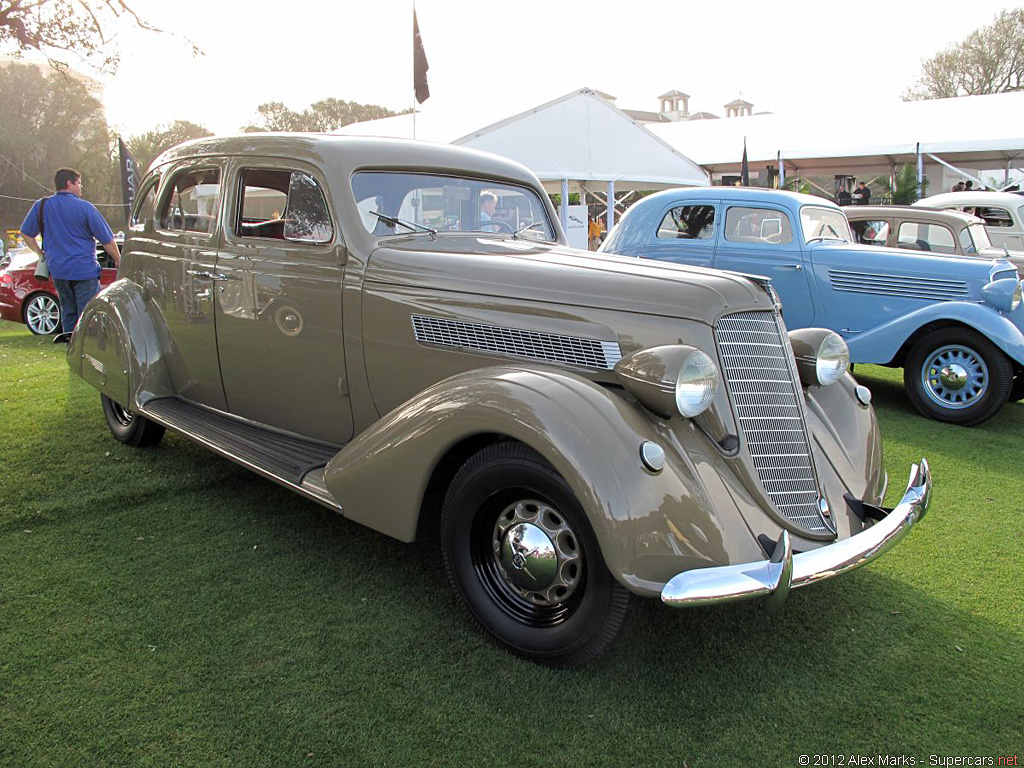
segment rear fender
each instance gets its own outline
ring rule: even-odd
[[[893,320],[869,331],[847,339],[851,362],[876,363],[890,363],[910,337],[921,328],[935,322],[954,322],[973,328],[988,338],[1008,356],[1020,365],[1024,365],[1024,307],[1020,307],[1009,316],[985,304],[957,301],[932,304]]]
[[[160,340],[137,285],[123,278],[114,282],[89,302],[82,314],[68,351],[68,363],[71,369],[109,398],[134,410],[151,398],[173,394]]]
[[[349,518],[404,541],[413,541],[427,485],[436,466],[451,448],[472,436],[497,435],[523,442],[543,456],[566,481],[587,514],[609,569],[625,586],[641,594],[656,594],[663,582],[682,569],[763,556],[734,505],[707,492],[692,461],[668,433],[668,428],[625,397],[579,376],[557,369],[501,367],[464,372],[434,385],[385,416],[348,445],[326,466],[325,484]],[[641,461],[640,446],[647,439],[666,448],[666,466],[659,474],[647,469]]]

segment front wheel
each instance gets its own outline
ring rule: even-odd
[[[23,311],[25,324],[34,335],[50,335],[60,328],[61,320],[59,303],[54,297],[47,293],[36,293],[25,302]]]
[[[101,400],[105,418],[108,426],[113,435],[121,442],[134,447],[143,447],[155,445],[161,441],[166,428],[138,414],[133,413],[101,393]]]
[[[971,329],[958,327],[933,330],[920,339],[911,350],[904,369],[905,388],[912,403],[921,413],[936,420],[968,426],[976,425],[992,417],[1007,401],[1013,381],[1013,370],[1010,362],[1000,350],[981,334]]]
[[[628,615],[632,595],[608,572],[594,533],[583,510],[568,485],[539,455],[521,444],[494,444],[477,453],[459,470],[446,495],[441,517],[441,550],[447,574],[459,600],[475,624],[499,644],[521,656],[557,666],[576,666],[595,658],[614,642]]]

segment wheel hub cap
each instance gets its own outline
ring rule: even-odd
[[[510,505],[499,515],[494,528],[493,541],[493,553],[500,575],[510,587],[522,597],[539,606],[552,606],[563,603],[576,589],[583,575],[582,553],[575,534],[564,517],[555,509],[540,501],[524,500]]]
[[[511,581],[518,586],[530,590],[540,590],[550,585],[557,572],[558,558],[554,545],[542,529],[532,523],[519,523],[506,530],[501,550],[501,563]]]
[[[968,373],[961,365],[946,365],[940,372],[940,380],[943,386],[951,390],[958,390],[963,388],[968,382]]]

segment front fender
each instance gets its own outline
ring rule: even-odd
[[[1018,364],[1024,365],[1024,306],[1008,316],[985,304],[960,301],[950,301],[928,305],[847,340],[852,363],[889,363],[912,335],[927,324],[939,321],[954,321],[973,328],[984,335]]]
[[[90,301],[82,314],[67,353],[69,367],[105,395],[120,404],[135,410],[152,397],[173,395],[159,338],[138,286],[130,280],[123,278],[114,282]]]
[[[567,482],[589,518],[610,571],[630,590],[652,596],[679,570],[764,556],[728,493],[709,495],[695,463],[707,463],[683,450],[673,450],[667,427],[623,395],[568,372],[540,367],[528,369],[500,366],[461,373],[432,386],[379,420],[333,458],[325,470],[325,485],[350,518],[406,542],[414,539],[426,486],[438,462],[454,445],[477,435],[497,435],[521,441],[542,455]],[[659,473],[653,473],[641,463],[640,445],[648,439],[666,448],[666,467]],[[689,430],[697,439],[708,442],[694,430]]]

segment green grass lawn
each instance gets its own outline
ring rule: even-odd
[[[68,372],[61,349],[16,324],[0,322],[0,764],[7,766],[362,766],[796,766],[799,754],[910,755],[927,762],[929,755],[1024,755],[1024,504],[1021,497],[1023,403],[1013,403],[981,427],[966,429],[919,418],[902,394],[901,372],[859,365],[855,374],[872,389],[884,434],[890,505],[902,494],[911,461],[927,455],[936,478],[931,512],[903,545],[869,567],[791,595],[784,612],[771,618],[755,603],[674,612],[646,600],[613,652],[583,670],[551,670],[513,657],[489,644],[466,623],[449,592],[436,551],[401,544],[349,522],[171,433],[154,450],[127,449],[108,435],[96,391]]]

